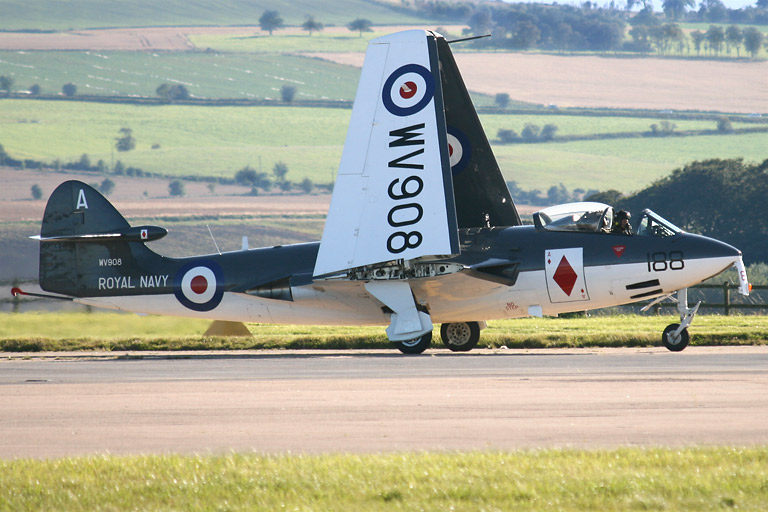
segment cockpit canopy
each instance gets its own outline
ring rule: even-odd
[[[614,208],[606,204],[595,202],[574,202],[550,207],[539,211],[533,214],[534,223],[537,230],[565,232],[600,233],[610,233],[613,225],[614,217]],[[681,229],[649,209],[645,209],[638,218],[633,219],[631,223],[635,236],[647,236],[666,237],[673,236],[681,232]]]

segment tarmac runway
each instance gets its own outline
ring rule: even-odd
[[[228,451],[270,453],[379,452],[422,450],[497,450],[549,447],[612,447],[628,445],[684,446],[697,444],[744,445],[768,444],[768,347],[690,348],[676,354],[663,349],[479,350],[464,355],[436,349],[419,356],[404,356],[394,351],[289,352],[5,354],[0,362],[0,458],[49,458],[85,454],[224,453]]]

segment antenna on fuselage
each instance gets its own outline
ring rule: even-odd
[[[475,36],[447,41],[445,41],[449,44],[460,42],[462,42],[479,39],[487,37],[491,37],[491,34],[484,34],[486,35]]]
[[[221,251],[220,251],[218,246],[212,233],[211,229],[209,225],[206,225],[206,226],[213,241],[215,247],[218,254],[221,255]]]

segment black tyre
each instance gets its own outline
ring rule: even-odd
[[[421,354],[430,346],[432,338],[432,330],[422,336],[414,339],[402,342],[393,342],[396,347],[404,354]]]
[[[662,335],[662,343],[669,351],[678,352],[683,350],[689,345],[690,337],[687,328],[681,331],[677,337],[673,337],[673,332],[678,328],[680,324],[671,324],[665,328]]]
[[[480,337],[480,329],[477,322],[461,322],[459,323],[446,323],[441,325],[441,339],[446,347],[455,352],[462,352],[469,351],[475,347],[479,341]]]

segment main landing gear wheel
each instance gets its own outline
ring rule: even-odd
[[[432,331],[431,331],[417,338],[411,340],[400,342],[393,342],[396,347],[404,354],[421,354],[430,346],[432,338]]]
[[[689,345],[690,337],[687,328],[683,329],[676,337],[674,333],[680,326],[680,324],[669,324],[664,330],[662,336],[662,344],[669,350],[675,352],[681,351]]]
[[[477,322],[461,322],[457,323],[446,323],[441,325],[441,339],[446,347],[455,352],[464,352],[469,351],[477,345],[480,337],[480,328]]]

